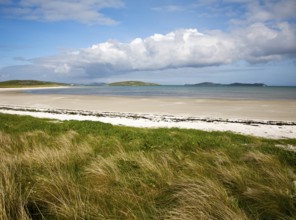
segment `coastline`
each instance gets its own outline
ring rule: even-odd
[[[0,86],[0,93],[3,92],[23,92],[27,90],[33,90],[48,89],[53,89],[68,88],[72,88],[69,86],[57,86],[41,87],[35,86],[33,87],[27,87],[11,88],[1,88]]]
[[[191,98],[187,99],[177,98],[150,98],[92,96],[70,95],[40,95],[24,93],[24,88],[7,90],[0,89],[0,112],[9,114],[30,115],[36,117],[47,118],[61,120],[86,120],[99,121],[116,125],[156,128],[157,127],[173,127],[204,130],[211,131],[228,131],[261,137],[272,138],[276,139],[281,138],[296,138],[296,101],[292,100],[245,100],[195,99]]]

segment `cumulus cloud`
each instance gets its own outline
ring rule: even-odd
[[[255,2],[252,4],[250,4],[249,16],[251,20],[261,21],[265,21],[273,19],[279,19],[296,18],[296,13],[295,15],[296,8],[296,4],[295,0],[270,0],[268,1],[264,1],[261,5],[259,2]]]
[[[93,23],[100,24],[104,24],[109,25],[117,23],[116,21],[111,18],[107,17],[99,11],[105,8],[116,8],[123,7],[123,2],[120,0],[77,0],[73,1],[65,0],[27,0],[13,1],[1,0],[0,4],[3,4],[0,11],[8,16],[20,19],[44,21],[62,21],[69,20],[76,21],[84,23],[93,24]]]
[[[111,74],[118,74],[126,72],[138,71],[172,69],[186,67],[200,67],[230,64],[239,61],[245,61],[252,63],[265,62],[282,59],[286,57],[295,57],[296,53],[296,28],[283,21],[272,28],[267,26],[263,23],[255,23],[243,29],[238,29],[228,33],[220,31],[211,31],[202,33],[195,29],[183,29],[165,34],[155,34],[146,38],[137,38],[128,43],[124,43],[116,41],[110,41],[97,44],[68,53],[50,57],[46,57],[32,60],[33,63],[49,69],[56,73],[63,74],[79,73],[83,75],[94,77]]]
[[[231,24],[242,25],[249,25],[253,23],[260,22],[267,22],[271,23],[275,22],[284,21],[288,19],[296,19],[296,0],[222,0],[201,0],[199,1],[195,1],[191,6],[191,8],[195,8],[203,11],[199,11],[203,14],[203,13],[208,16],[218,16],[231,18]]]
[[[194,29],[184,29],[169,33],[164,35],[160,34],[155,34],[145,39],[137,38],[128,43],[124,43],[115,41],[110,41],[94,45],[88,48],[81,49],[77,51],[59,56],[54,57],[50,57],[34,60],[34,62],[49,68],[53,68],[56,73],[64,73],[68,72],[72,69],[78,69],[82,70],[88,74],[98,73],[117,73],[130,71],[153,70],[157,70],[170,68],[191,67],[198,67],[225,64],[233,62],[236,58],[235,43],[227,36],[222,33],[218,33],[210,35],[201,33]],[[95,67],[96,71],[92,71]]]
[[[96,44],[89,47],[49,57],[42,57],[31,60],[32,64],[32,69],[55,74],[60,77],[75,76],[75,77],[96,78],[130,72],[151,71],[191,67],[202,67],[223,65],[230,64],[241,61],[245,61],[251,63],[261,63],[289,58],[295,59],[296,55],[296,28],[295,23],[284,21],[287,19],[292,19],[296,18],[295,12],[295,0],[267,0],[263,1],[251,0],[224,0],[232,4],[242,4],[246,5],[246,13],[241,16],[244,20],[237,20],[240,26],[235,26],[228,32],[219,30],[205,31],[202,32],[196,29],[181,29],[165,34],[155,34],[146,38],[136,38],[129,42],[109,41]],[[98,10],[105,7],[119,7],[123,5],[120,0],[112,0],[108,1],[102,0],[75,0],[73,8],[68,10],[75,14],[76,7],[81,4],[85,4],[84,9],[88,10],[90,6],[94,6]],[[45,1],[27,0],[23,0],[18,4],[22,5],[22,9],[33,10],[31,6],[38,3],[40,7],[35,8],[37,11],[44,6],[42,2],[49,4],[45,8],[52,2],[55,8],[57,2],[67,4],[71,1],[43,0]],[[36,14],[44,19],[46,12],[40,15]],[[77,14],[82,21],[84,16]],[[94,20],[85,18],[85,22]],[[25,68],[30,70],[30,65]],[[212,3],[218,0],[211,0]],[[24,11],[23,16],[27,15]]]
[[[233,32],[241,42],[241,47],[242,57],[249,62],[253,62],[270,61],[287,57],[295,57],[296,53],[296,33],[295,26],[292,26],[285,22],[281,22],[274,26],[274,28],[271,28],[262,23],[256,23],[251,25],[245,29],[243,29]]]
[[[255,0],[226,0],[229,2],[235,3],[239,3],[245,5],[246,10],[244,16],[244,18],[239,20],[238,19],[234,19],[233,18],[232,23],[241,25],[242,24],[247,23],[249,24],[259,22],[268,22],[283,21],[287,19],[295,19],[296,17],[296,1],[294,0],[265,0],[261,1]]]

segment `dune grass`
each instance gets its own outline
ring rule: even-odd
[[[116,126],[95,122],[67,121],[63,122],[29,117],[0,114],[0,220],[23,219],[291,219],[295,219],[296,213],[296,181],[296,153],[275,146],[296,145],[296,139],[284,140],[270,140],[222,132],[206,132],[194,130],[170,129],[142,129]]]

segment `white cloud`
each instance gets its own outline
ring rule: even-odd
[[[250,62],[259,62],[270,61],[279,59],[287,57],[287,56],[295,58],[296,52],[296,33],[295,26],[292,26],[285,22],[281,22],[274,26],[274,28],[270,28],[262,23],[256,23],[251,25],[245,29],[242,29],[234,32],[238,39],[240,39],[242,47],[242,54],[244,59]]]
[[[120,0],[77,0],[73,1],[65,0],[22,0],[17,2],[11,2],[11,4],[7,6],[3,5],[2,12],[9,16],[15,18],[31,20],[56,21],[60,21],[71,20],[80,22],[85,23],[93,24],[93,23],[110,25],[117,22],[111,18],[107,17],[99,11],[105,8],[116,8],[123,7],[123,2]],[[0,4],[2,4],[1,0]]]
[[[234,54],[235,46],[234,42],[228,37],[220,33],[216,35],[206,35],[199,32],[195,29],[186,29],[169,33],[165,35],[156,34],[145,39],[137,38],[129,43],[124,43],[111,41],[94,45],[89,48],[81,49],[78,53],[76,52],[65,55],[38,60],[36,61],[48,67],[56,68],[57,65],[59,70],[70,70],[70,66],[82,68],[86,70],[90,67],[100,68],[96,72],[104,71],[119,72],[126,71],[149,70],[155,70],[171,68],[207,66],[231,63],[236,59],[237,54]],[[68,68],[64,68],[66,64]]]
[[[137,38],[128,43],[124,43],[116,41],[112,41],[96,44],[88,48],[85,48],[68,53],[50,57],[46,57],[33,60],[34,64],[50,69],[55,73],[70,74],[74,73],[94,77],[99,77],[105,75],[118,74],[135,71],[156,70],[170,69],[188,67],[200,67],[222,65],[234,63],[240,61],[245,61],[252,63],[265,62],[282,59],[286,57],[295,57],[296,53],[296,32],[295,28],[287,23],[282,22],[271,28],[262,23],[258,23],[251,25],[244,29],[240,29],[227,33],[220,31],[214,31],[202,33],[195,29],[184,29],[175,31],[164,35],[160,34],[155,34],[145,39]]]
[[[244,17],[244,19],[234,19],[231,21],[235,24],[250,24],[258,22],[272,22],[277,21],[275,22],[283,21],[287,19],[296,19],[296,1],[294,0],[262,0],[264,1],[253,0],[243,1],[245,0],[240,1],[236,0],[226,0],[229,2],[236,2],[245,5],[246,9]]]
[[[55,67],[54,72],[57,73],[68,73],[70,70],[70,68],[68,64],[61,64],[63,65],[59,65]]]
[[[208,31],[202,33],[195,29],[181,29],[165,34],[155,34],[146,38],[136,38],[128,43],[116,41],[109,41],[93,45],[88,48],[84,48],[70,52],[48,57],[44,57],[31,60],[33,69],[41,69],[48,73],[50,72],[59,76],[92,77],[96,78],[130,72],[151,71],[191,67],[198,67],[215,66],[235,63],[241,61],[246,61],[250,63],[257,63],[281,60],[287,58],[291,58],[295,60],[296,54],[296,28],[295,24],[286,22],[285,19],[290,18],[296,18],[294,13],[296,0],[265,0],[260,3],[256,0],[224,0],[233,4],[246,4],[246,9],[245,20],[239,21],[242,26],[234,26],[232,30],[228,32],[222,31]],[[79,5],[83,4],[81,16],[78,12],[72,19],[79,19],[85,22],[93,21],[91,12],[87,17],[84,12],[88,10],[90,6],[95,6],[96,10],[106,7],[118,7],[122,6],[122,2],[115,0],[108,1],[101,0],[97,1],[93,0],[76,0],[74,5],[69,9],[69,16],[78,9]],[[38,2],[39,6],[31,16],[35,16],[50,19],[50,13],[45,13],[46,9],[50,12],[50,7],[57,8],[57,2],[59,2],[59,7],[63,8],[61,4],[67,5],[69,1],[53,1],[22,0],[18,8],[23,16],[29,16],[27,10],[34,10],[30,7]],[[62,17],[57,17],[53,14],[51,19],[66,19],[68,14],[60,13]],[[46,6],[43,11],[43,3],[39,2],[46,2]],[[42,13],[38,14],[42,7]],[[25,68],[29,69],[29,65]]]

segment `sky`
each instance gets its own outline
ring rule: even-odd
[[[129,80],[138,80],[170,85],[206,82],[227,83],[237,82],[250,83],[264,83],[268,85],[277,85],[296,86],[296,0],[0,0],[0,81],[16,79],[30,79],[72,83],[109,82]]]

